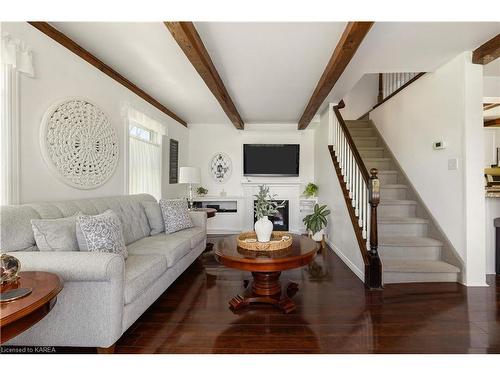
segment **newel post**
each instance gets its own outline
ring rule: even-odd
[[[379,74],[378,91],[378,95],[377,102],[380,103],[382,102],[384,98],[383,97],[383,75],[384,74],[380,73]]]
[[[382,267],[378,252],[378,233],[377,210],[380,200],[380,183],[377,175],[379,171],[375,168],[371,168],[370,173],[369,196],[369,201],[371,209],[370,226],[370,248],[369,252],[370,264],[370,270],[368,278],[365,282],[369,288],[382,288]]]

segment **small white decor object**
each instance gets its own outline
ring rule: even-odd
[[[263,217],[256,221],[254,226],[257,237],[258,242],[269,242],[270,240],[273,229],[273,223],[269,220],[267,216],[263,216]]]
[[[230,158],[227,154],[219,152],[214,155],[210,163],[210,172],[215,181],[219,183],[223,183],[227,181],[230,177],[232,172],[232,163]]]
[[[50,170],[64,182],[69,185],[79,189],[92,189],[101,186],[113,175],[118,161],[119,153],[118,138],[108,118],[101,109],[86,100],[80,99],[67,99],[49,108],[42,121],[40,133],[40,143],[42,155]]]

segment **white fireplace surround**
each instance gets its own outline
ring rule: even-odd
[[[300,202],[301,188],[301,183],[298,179],[294,179],[291,181],[283,181],[281,178],[279,181],[266,179],[261,181],[242,181],[244,204],[245,207],[242,211],[244,216],[243,219],[244,230],[253,230],[254,218],[253,214],[254,196],[259,192],[259,186],[264,184],[270,188],[271,195],[276,194],[275,200],[289,200],[289,231],[293,233],[299,233],[301,228],[300,209],[299,200]]]

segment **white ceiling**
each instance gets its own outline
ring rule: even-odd
[[[297,122],[327,63],[345,26],[345,23],[206,23],[197,22],[196,27],[225,85],[245,123],[278,123]],[[54,22],[54,26],[139,86],[189,123],[209,124],[230,122],[218,103],[162,23],[142,23]],[[341,100],[365,73],[391,72],[432,71],[463,51],[472,50],[500,32],[500,23],[391,23],[377,22],[370,31],[351,62],[323,105]]]
[[[337,102],[341,100],[365,73],[396,72],[431,72],[464,51],[472,51],[500,32],[500,22],[376,22],[364,40],[348,66],[328,97],[323,104],[323,109],[327,102]]]
[[[328,23],[230,23],[199,22],[195,25],[224,83],[240,114],[245,122],[263,122],[270,123],[289,122],[296,123],[299,118],[327,64],[338,41],[346,25],[346,22]]]
[[[164,24],[160,22],[154,23],[138,23],[90,22],[53,22],[52,25],[116,70],[156,99],[183,119],[189,123],[231,123],[219,104],[175,41]]]

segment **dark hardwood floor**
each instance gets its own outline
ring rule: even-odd
[[[454,283],[388,284],[382,291],[365,291],[363,284],[330,249],[322,251],[311,266],[282,274],[282,280],[289,279],[299,281],[299,291],[294,298],[298,310],[286,316],[273,307],[263,306],[235,314],[228,309],[228,300],[243,289],[243,280],[250,277],[243,272],[228,269],[216,263],[212,253],[205,253],[167,290],[119,340],[116,347],[116,353],[500,353],[500,278],[492,276],[488,278],[489,287],[468,288]],[[57,348],[57,352],[86,352],[93,349]]]

